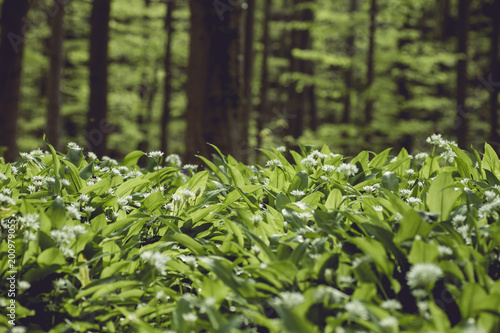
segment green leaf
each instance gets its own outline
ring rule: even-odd
[[[196,157],[200,158],[210,169],[220,180],[223,184],[229,184],[229,179],[224,174],[216,165],[211,162],[206,158],[202,156],[196,155]]]
[[[57,229],[61,229],[65,224],[66,218],[66,207],[64,203],[60,198],[56,198],[51,204],[48,210],[47,211],[47,216],[49,217],[52,224],[53,228]]]
[[[122,197],[128,195],[134,190],[139,191],[143,188],[152,183],[149,182],[151,181],[141,178],[134,178],[136,179],[129,180],[120,185],[115,191],[115,195],[118,197]]]
[[[306,172],[302,171],[295,175],[290,186],[288,190],[288,192],[290,192],[294,190],[300,190],[305,192],[308,188],[308,182],[309,178]]]
[[[176,241],[185,247],[191,250],[196,255],[200,256],[205,254],[205,251],[202,245],[189,236],[185,234],[181,234],[180,233],[176,234],[169,235],[168,238]]]
[[[386,189],[394,193],[398,193],[399,186],[399,182],[398,178],[394,172],[388,171],[383,174],[381,182],[381,186]]]
[[[487,143],[485,143],[485,152],[483,156],[482,164],[484,169],[486,169],[490,171],[498,177],[500,177],[500,161],[498,156],[493,148]]]
[[[408,210],[403,216],[403,218],[400,223],[400,226],[395,237],[394,241],[398,244],[407,239],[413,239],[417,235],[424,237],[429,233],[432,228],[432,226],[422,220],[420,216],[416,211],[412,210]]]
[[[88,165],[83,168],[79,173],[80,178],[87,180],[93,175],[93,171],[94,161],[91,161]]]
[[[426,201],[427,206],[431,212],[436,212],[440,213],[440,220],[444,221],[449,219],[450,213],[457,201],[457,200],[460,195],[460,191],[455,191],[455,183],[452,177],[449,173],[440,173],[437,177],[432,183],[427,194]]]
[[[37,263],[42,267],[46,267],[52,265],[58,265],[63,266],[67,264],[66,259],[65,260],[63,253],[58,249],[53,247],[43,251],[38,257],[37,259]]]
[[[369,168],[382,168],[387,160],[388,155],[392,148],[389,148],[385,150],[372,159],[372,160],[368,165]]]
[[[137,165],[138,160],[145,154],[144,152],[137,150],[127,154],[124,158],[122,163],[120,164],[127,167],[131,167],[135,165]]]

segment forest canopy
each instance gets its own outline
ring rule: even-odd
[[[17,160],[19,151],[29,151],[42,146],[44,133],[57,150],[69,142],[75,142],[98,154],[121,158],[134,149],[184,154],[186,161],[194,161],[194,154],[207,155],[214,152],[207,142],[244,162],[257,160],[256,148],[316,144],[326,144],[343,154],[354,154],[361,149],[380,151],[388,147],[404,148],[411,152],[425,151],[425,138],[436,131],[455,139],[461,148],[481,147],[486,140],[496,151],[500,146],[498,119],[500,1],[454,0],[369,0],[269,0],[265,1],[219,0],[168,1],[132,0],[73,1],[69,0],[2,0],[1,4],[0,87],[0,148],[6,160]]]

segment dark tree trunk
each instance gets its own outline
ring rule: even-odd
[[[222,2],[214,2],[202,0],[193,0],[189,2],[191,12],[190,45],[187,91],[188,106],[186,114],[187,126],[185,142],[186,150],[185,161],[190,162],[197,161],[194,155],[197,154],[209,157],[211,151],[207,143],[215,144],[224,154],[230,154],[239,160],[246,160],[247,150],[240,148],[247,143],[248,138],[244,136],[243,128],[249,126],[245,121],[244,97],[242,80],[243,74],[243,65],[239,59],[243,54],[241,39],[241,32],[243,28],[243,9],[239,6],[227,8]]]
[[[54,6],[50,20],[52,32],[49,42],[49,50],[50,64],[47,89],[48,100],[47,107],[47,137],[49,141],[57,151],[61,149],[60,141],[62,129],[61,110],[62,104],[61,83],[64,60],[63,53],[64,27],[65,5],[64,1],[61,2],[54,0]]]
[[[458,41],[457,46],[457,51],[461,57],[457,64],[456,111],[456,119],[455,130],[458,146],[463,149],[467,149],[469,145],[468,134],[468,125],[466,99],[466,95],[467,91],[466,87],[467,81],[467,51],[468,35],[470,0],[459,0],[458,9],[458,16],[457,37]]]
[[[351,105],[351,94],[353,86],[353,66],[352,62],[351,64],[345,73],[344,78],[344,82],[346,91],[344,98],[344,105],[341,122],[345,124],[350,123]],[[355,36],[354,31],[348,36],[346,43],[347,51],[347,55],[353,60],[355,53]],[[356,13],[358,9],[358,0],[350,0],[349,12],[352,20],[354,13]],[[354,29],[354,26],[351,27]]]
[[[298,85],[296,80],[293,78],[288,90],[288,102],[287,106],[288,118],[288,126],[289,124],[288,134],[294,138],[298,138],[303,134],[307,96],[306,89],[298,90]],[[289,73],[307,73],[308,71],[309,62],[295,57],[291,54],[293,49],[308,49],[310,45],[310,35],[309,30],[307,30],[292,28],[291,35],[291,44],[288,56],[290,62]],[[294,6],[293,21],[300,21],[304,22],[312,19],[312,13],[309,13],[309,10],[301,8],[302,5],[308,1],[303,0],[294,0]]]
[[[253,111],[253,105],[252,101],[253,97],[252,87],[253,79],[254,50],[253,49],[255,17],[255,0],[246,2],[248,3],[248,7],[246,11],[245,36],[244,65],[244,78],[243,82],[244,88],[244,102],[243,123],[248,124],[242,128],[243,131],[242,136],[248,139],[249,138],[249,127],[250,117]],[[248,141],[243,142],[239,148],[241,150],[246,150],[246,153],[242,154],[243,160],[240,161],[247,164],[250,150],[249,148]]]
[[[92,5],[91,22],[90,49],[90,95],[87,127],[84,133],[87,139],[90,150],[101,156],[106,154],[106,147],[107,137],[111,129],[107,119],[108,67],[108,50],[109,32],[110,6],[111,0],[94,0]]]
[[[316,131],[318,127],[318,118],[316,104],[316,100],[315,85],[311,84],[305,88],[305,96],[308,104],[309,118],[309,127],[312,131]],[[303,39],[304,37],[303,44],[304,49],[313,49],[311,34],[309,28],[304,32]],[[305,9],[304,8],[302,20],[306,22],[314,22],[314,14],[312,8],[309,7]],[[314,77],[314,61],[305,61],[305,73],[309,75],[310,77]],[[315,0],[310,0],[309,3],[311,6]]]
[[[270,51],[270,36],[269,32],[270,12],[272,4],[272,0],[264,0],[264,9],[263,26],[262,45],[263,43],[262,57],[260,85],[260,104],[257,115],[257,148],[262,147],[262,140],[261,133],[264,127],[264,120],[265,116],[269,111],[269,97],[268,93],[270,88],[269,81],[268,59]]]
[[[367,60],[367,77],[365,93],[367,94],[364,111],[365,123],[365,128],[368,132],[366,136],[366,143],[368,143],[370,137],[369,133],[370,129],[369,128],[373,118],[373,109],[374,101],[373,97],[372,86],[374,79],[374,60],[375,44],[376,22],[376,13],[377,7],[376,0],[371,0],[370,13],[369,41],[369,46]]]
[[[165,77],[164,87],[164,91],[163,110],[161,120],[161,151],[168,153],[169,146],[168,143],[168,136],[169,134],[168,125],[170,117],[170,105],[172,93],[171,74],[171,59],[172,37],[174,31],[172,18],[175,7],[175,2],[173,1],[171,2],[167,2],[167,11],[165,19],[165,28],[167,35],[164,63]]]
[[[500,82],[499,36],[500,32],[500,0],[495,0],[493,5],[492,16],[492,31],[490,41],[491,41],[490,54],[490,68],[492,79],[491,81],[496,83]],[[491,124],[490,139],[495,146],[497,151],[500,151],[500,135],[498,127],[498,98],[499,92],[498,87],[489,87],[490,97],[490,118]]]
[[[17,122],[19,111],[20,89],[21,81],[23,50],[24,52],[24,38],[27,28],[24,24],[22,19],[26,16],[30,5],[28,0],[4,0],[2,10],[0,21],[1,32],[0,39],[0,154],[2,145],[8,149],[2,154],[7,162],[11,162],[18,158],[17,135]]]

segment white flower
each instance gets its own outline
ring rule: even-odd
[[[5,174],[0,172],[0,181],[3,181],[8,179],[6,175]]]
[[[61,179],[61,184],[66,187],[67,187],[71,185],[70,181],[66,179]]]
[[[380,325],[384,328],[386,329],[390,329],[398,327],[398,322],[397,318],[393,317],[394,316],[391,316],[384,318],[380,321]]]
[[[437,265],[432,263],[419,263],[412,266],[406,277],[408,281],[408,284],[411,288],[424,287],[424,288],[434,283],[435,281],[443,276],[443,272],[441,268]]]
[[[67,280],[62,278],[53,281],[53,285],[56,290],[57,293],[61,292],[65,289],[67,288]]]
[[[336,167],[333,165],[323,165],[322,168],[322,170],[329,174],[331,174],[334,170],[335,172]]]
[[[254,224],[254,225],[258,225],[263,219],[262,215],[256,214],[258,215],[252,215],[250,219]]]
[[[419,153],[415,155],[415,159],[418,160],[424,161],[428,156],[428,154],[424,152],[420,152],[422,153]]]
[[[188,189],[183,189],[179,190],[179,193],[185,198],[183,199],[187,199],[195,197],[195,194],[193,192]]]
[[[414,197],[411,197],[407,198],[408,205],[409,204],[413,207],[417,205],[418,204],[422,203],[422,200],[419,198]]]
[[[39,215],[34,213],[34,214],[28,213],[30,214],[28,214],[24,216],[20,216],[18,219],[19,222],[26,226],[26,228],[31,228],[35,230],[38,230],[40,227],[40,220]]]
[[[403,197],[407,197],[411,194],[411,190],[409,189],[400,189],[399,192],[400,196]]]
[[[309,156],[305,158],[300,162],[307,168],[310,168],[315,166],[319,163],[311,156]]]
[[[358,173],[359,170],[357,166],[355,165],[344,163],[343,163],[337,167],[337,172],[342,173],[343,173],[346,178],[347,178]]]
[[[96,154],[92,152],[88,152],[87,156],[90,161],[92,161],[97,159],[97,155]]]
[[[74,206],[68,206],[66,207],[68,215],[69,218],[73,218],[79,220],[81,219],[81,216],[79,210]]]
[[[364,305],[359,301],[358,300],[354,300],[349,302],[345,305],[345,309],[349,314],[350,316],[356,318],[360,318],[364,320],[368,320],[369,319],[369,315],[368,311]]]
[[[393,312],[391,311],[396,311],[402,309],[402,307],[401,303],[397,300],[393,299],[388,299],[390,300],[386,300],[381,303],[381,307],[384,309]]]
[[[291,195],[296,196],[296,197],[305,195],[305,192],[300,190],[292,190],[290,193]]]
[[[445,142],[446,141],[442,138],[441,134],[432,134],[431,136],[426,139],[426,142],[431,144],[434,145],[442,146]]]
[[[301,213],[297,213],[297,215],[304,223],[306,222],[313,217],[311,213],[305,212],[299,212]]]
[[[68,148],[70,149],[77,150],[81,150],[82,148],[80,146],[73,142],[69,142],[67,145]]]
[[[5,195],[2,193],[0,193],[0,204],[6,205],[10,205],[12,206],[16,205],[16,202],[9,196]]]
[[[23,242],[26,243],[33,242],[37,241],[37,235],[33,232],[29,230],[25,232],[23,238]]]
[[[87,230],[83,225],[75,225],[71,230],[71,231],[77,238],[80,235],[84,234],[88,231]],[[64,231],[64,228],[63,229]]]
[[[177,167],[181,167],[182,163],[180,158],[179,155],[175,154],[171,154],[167,156],[165,160],[166,162]]]
[[[278,150],[277,151],[282,153],[286,152],[286,147],[284,146],[280,146],[274,149]]]
[[[170,258],[157,251],[144,251],[140,256],[141,259],[146,262],[154,268],[160,275],[166,275],[166,266],[165,268],[166,263],[170,260]]]
[[[18,285],[19,290],[23,291],[28,289],[32,286],[31,285],[29,282],[25,281],[20,281],[19,280]]]
[[[198,166],[199,165],[190,164],[186,164],[181,168],[195,172],[197,170]]]
[[[415,170],[411,169],[407,169],[406,171],[405,169],[406,174],[410,177],[415,173]]]
[[[450,256],[453,255],[453,250],[450,248],[446,246],[442,245],[438,245],[438,252],[440,257]]]
[[[61,252],[62,252],[64,257],[67,258],[75,258],[75,255],[73,250],[69,248],[63,246],[61,247],[60,248]]]
[[[268,161],[267,160],[266,165],[268,167],[282,167],[282,162],[277,159],[273,159]]]
[[[6,187],[2,189],[2,193],[8,196],[10,196],[12,194],[12,190],[10,188],[6,188]]]
[[[195,313],[191,312],[190,313],[186,313],[182,314],[183,319],[187,322],[192,323],[196,322],[198,320],[198,316]]]
[[[469,245],[472,241],[470,236],[469,225],[466,224],[456,227],[457,232],[461,235],[464,240],[465,244]]]
[[[382,212],[383,211],[383,207],[381,205],[377,205],[372,208],[376,211]]]
[[[80,201],[86,203],[90,201],[90,197],[86,194],[81,194],[80,199]]]
[[[342,275],[338,277],[338,283],[341,285],[346,285],[348,286],[354,284],[356,280],[351,276],[347,275]]]
[[[465,221],[467,217],[465,215],[457,214],[459,215],[455,215],[452,219],[452,224],[456,227],[462,225]]]
[[[289,292],[285,291],[280,293],[279,297],[274,298],[270,301],[271,305],[276,306],[283,306],[291,308],[296,306],[299,305],[305,301],[305,299],[302,293],[296,292]]]
[[[149,153],[148,152],[147,156],[152,159],[157,160],[160,158],[164,155],[164,153],[160,151],[153,151]]]
[[[11,169],[12,175],[15,175],[13,176],[17,175],[18,171],[18,168],[14,166],[11,165]]]
[[[19,326],[15,325],[17,326],[12,327],[10,331],[12,333],[26,333],[27,331],[26,327],[22,326]]]
[[[445,160],[449,163],[451,164],[454,160],[455,157],[457,157],[456,153],[452,150],[451,149],[447,149],[446,151],[440,154],[440,157]]]
[[[369,185],[365,185],[367,186],[363,186],[363,190],[367,193],[369,194],[375,192],[377,188],[375,186]]]
[[[484,192],[485,197],[486,201],[493,201],[498,198],[498,196],[494,191],[488,190]]]
[[[497,209],[500,205],[500,199],[495,199],[495,200],[484,204],[479,208],[478,213],[479,219],[482,219],[487,217],[497,211]]]
[[[328,155],[322,153],[317,150],[315,150],[311,152],[308,156],[309,156],[313,158],[317,158],[324,159],[328,158]]]

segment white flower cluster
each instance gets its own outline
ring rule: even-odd
[[[166,263],[170,260],[170,258],[157,251],[144,251],[146,252],[141,253],[140,258],[144,261],[150,265],[161,275],[166,275],[166,266],[165,268]]]
[[[348,178],[358,173],[359,170],[357,166],[352,164],[344,163],[343,163],[336,168],[337,172],[344,174],[345,177]]]
[[[437,280],[443,276],[443,272],[441,268],[437,264],[431,263],[419,263],[412,266],[408,272],[406,276],[408,284],[411,288],[416,288],[421,287],[425,288],[433,284]]]
[[[271,167],[272,168],[277,167],[281,167],[283,166],[280,160],[276,159],[273,159],[268,161],[267,160],[266,165],[267,167]]]
[[[171,154],[166,157],[165,162],[170,164],[172,165],[180,168],[182,166],[182,162],[180,156],[176,154]]]
[[[303,303],[305,299],[302,293],[296,292],[290,292],[284,291],[286,292],[281,292],[279,296],[274,298],[270,301],[271,305],[276,306],[282,306],[290,308],[292,308]]]
[[[153,151],[147,154],[148,157],[157,161],[164,155],[164,153],[160,151]]]
[[[13,206],[16,205],[15,199],[14,201],[10,196],[0,193],[0,205],[8,206],[9,205]]]

